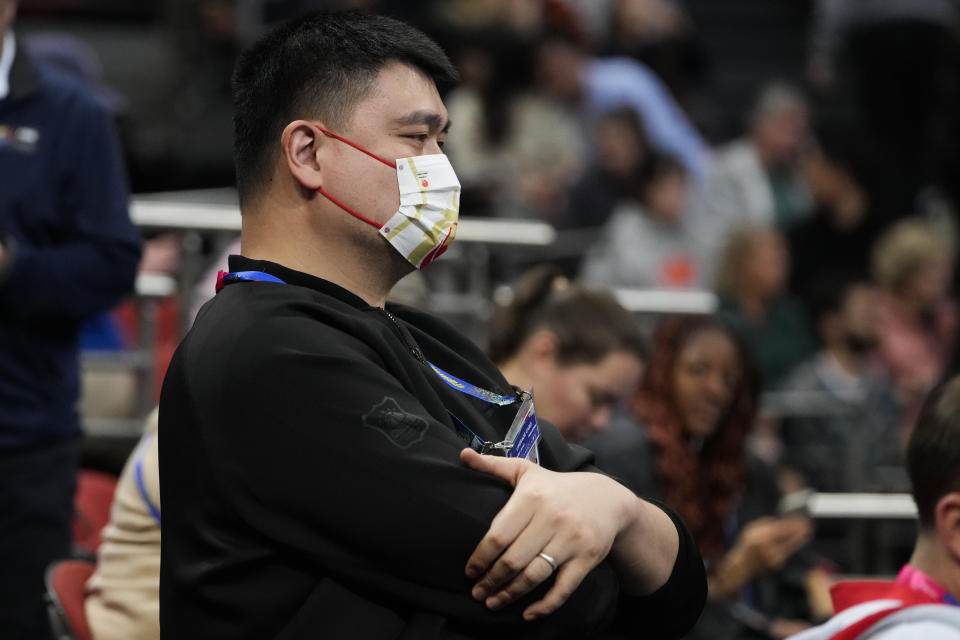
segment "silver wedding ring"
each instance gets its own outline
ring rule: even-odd
[[[551,567],[554,573],[557,569],[557,565],[555,559],[551,556],[542,552],[537,555],[547,562]]]

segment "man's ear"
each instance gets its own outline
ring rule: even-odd
[[[282,133],[281,143],[287,168],[291,174],[304,188],[314,191],[322,186],[322,169],[319,150],[325,141],[324,137],[312,123],[304,120],[296,120],[287,124]]]
[[[934,512],[936,534],[940,543],[956,562],[960,564],[960,492],[953,492],[944,496],[937,502]]]

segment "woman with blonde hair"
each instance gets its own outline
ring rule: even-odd
[[[879,327],[880,357],[891,373],[904,409],[904,425],[912,425],[925,395],[936,383],[943,371],[955,342],[957,307],[949,292],[955,259],[955,246],[952,229],[944,229],[918,218],[909,218],[896,223],[881,236],[874,248],[872,263],[874,277],[883,289]]]

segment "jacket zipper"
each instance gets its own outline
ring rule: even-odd
[[[377,309],[384,313],[391,321],[396,329],[398,334],[405,346],[409,349],[419,362],[426,364],[430,364],[426,359],[421,349],[416,344],[411,342],[407,337],[396,317],[388,311],[384,309]],[[523,402],[530,395],[526,392],[518,388],[513,388],[514,395],[518,402]]]
[[[418,361],[427,365],[427,361],[421,349],[415,344],[408,339],[399,322],[393,314],[384,309],[380,309],[391,321],[395,327],[399,336],[406,347],[411,351]]]

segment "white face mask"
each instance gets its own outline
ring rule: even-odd
[[[446,251],[456,234],[460,201],[460,184],[446,155],[436,154],[398,159],[396,163],[400,198],[400,210],[380,229],[380,234],[415,267],[422,269]]]
[[[382,236],[409,262],[418,269],[422,269],[445,252],[454,238],[457,229],[461,186],[445,154],[425,155],[398,159],[393,163],[378,156],[350,141],[317,126],[320,131],[353,147],[396,170],[400,197],[400,206],[396,214],[382,225],[360,214],[331,196],[321,187],[316,190],[341,208],[355,217],[379,229]]]

